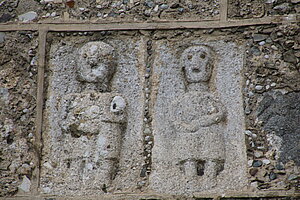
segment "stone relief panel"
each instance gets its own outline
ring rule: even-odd
[[[232,190],[244,187],[247,182],[245,178],[246,170],[246,162],[244,139],[243,134],[244,130],[243,109],[241,89],[242,85],[241,71],[243,66],[243,47],[239,47],[234,43],[227,43],[221,41],[194,41],[172,42],[161,41],[156,43],[156,51],[154,61],[154,73],[157,79],[153,95],[154,102],[153,119],[153,126],[154,143],[152,161],[152,173],[150,177],[150,188],[158,192],[164,192],[175,194],[189,194],[197,192],[207,192]]]
[[[97,194],[116,192],[154,191],[160,193],[192,195],[196,193],[211,193],[241,189],[247,185],[246,171],[247,165],[244,135],[245,131],[242,98],[242,74],[244,47],[231,42],[220,40],[205,41],[195,40],[171,41],[163,40],[151,41],[151,54],[145,49],[149,49],[150,40],[142,37],[119,39],[108,37],[102,40],[89,41],[85,40],[75,42],[70,36],[61,46],[59,41],[52,44],[50,52],[48,86],[45,114],[45,130],[43,134],[44,143],[41,176],[41,191],[45,194],[67,195],[71,192],[76,195]],[[151,138],[150,151],[147,147]],[[147,129],[151,134],[145,135]],[[149,117],[145,118],[146,110]]]
[[[74,45],[70,39],[64,47],[53,43],[51,48],[49,68],[50,72],[48,91],[48,98],[46,104],[46,117],[47,126],[44,136],[44,143],[41,178],[41,192],[52,194],[67,194],[71,192],[75,194],[87,194],[91,192],[95,194],[107,193],[112,190],[130,190],[127,181],[138,182],[140,172],[131,166],[142,165],[143,159],[141,154],[143,146],[141,133],[142,121],[138,120],[142,117],[143,95],[142,90],[143,80],[139,74],[139,69],[143,64],[143,57],[139,55],[142,43],[137,40],[117,40],[86,42],[82,44]]]

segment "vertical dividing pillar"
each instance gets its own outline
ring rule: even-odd
[[[220,0],[220,20],[221,22],[225,22],[227,21],[228,7],[228,0]]]
[[[35,127],[36,125],[35,140],[36,162],[36,166],[37,166],[34,172],[33,186],[33,190],[34,195],[37,195],[39,191],[40,177],[41,155],[43,143],[42,142],[42,130],[43,116],[44,88],[44,79],[46,46],[47,27],[42,27],[44,28],[39,29],[39,34],[38,39],[39,37],[38,58],[38,67],[37,88],[37,96],[36,117],[36,122]]]

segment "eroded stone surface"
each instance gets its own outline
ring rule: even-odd
[[[97,185],[103,187],[109,187],[117,172],[121,148],[121,142],[124,132],[126,129],[126,115],[127,113],[125,107],[121,110],[117,112],[110,111],[111,103],[113,103],[117,108],[117,103],[113,101],[117,94],[109,93],[101,93],[91,92],[89,93],[72,93],[64,97],[62,110],[66,113],[65,114],[60,124],[64,134],[71,134],[71,136],[76,138],[85,137],[92,138],[95,143],[88,150],[84,148],[80,148],[81,150],[85,150],[89,152],[83,157],[77,153],[69,155],[69,156],[82,161],[80,166],[70,162],[70,168],[74,168],[78,171],[83,170],[81,175],[83,180],[83,184],[89,186]],[[85,165],[83,169],[78,168],[83,165]]]
[[[177,42],[156,42],[156,55],[154,63],[154,73],[158,75],[157,80],[157,95],[152,98],[157,100],[154,103],[153,126],[154,144],[152,161],[154,170],[150,176],[150,187],[156,191],[177,194],[190,194],[203,191],[208,192],[241,188],[246,185],[246,179],[242,178],[245,174],[246,165],[244,141],[244,137],[240,133],[244,131],[242,108],[241,84],[242,54],[242,47],[238,48],[235,43],[213,42],[205,42],[197,40]]]
[[[142,140],[141,129],[142,121],[138,120],[142,117],[141,107],[143,102],[142,81],[139,76],[139,68],[144,59],[139,54],[142,43],[138,40],[116,40],[103,41],[87,42],[76,47],[69,41],[67,45],[60,47],[56,44],[52,45],[51,51],[50,68],[52,72],[49,83],[46,120],[49,125],[44,136],[45,145],[42,166],[41,188],[43,193],[56,194],[67,194],[71,192],[77,194],[101,194],[115,190],[126,190],[137,187],[135,184],[128,184],[128,182],[137,183],[139,179],[139,167],[142,163]]]
[[[242,78],[244,50],[243,37],[232,39],[228,31],[177,31],[133,32],[121,32],[120,36],[112,32],[94,33],[90,43],[88,40],[90,33],[59,33],[61,41],[52,44],[47,106],[44,157],[42,168],[42,192],[52,194],[66,194],[70,192],[83,195],[92,193],[97,194],[120,192],[155,192],[169,194],[187,195],[212,194],[244,189],[250,179],[252,190],[266,189],[270,187],[283,188],[293,187],[297,184],[298,170],[289,157],[286,162],[273,153],[282,150],[282,138],[276,134],[267,134],[265,145],[262,133],[258,132],[250,125],[246,131],[244,127],[244,112],[247,118],[260,109],[249,104],[248,95],[259,99],[254,103],[261,104],[265,92],[280,85],[274,80],[267,80],[257,77],[254,82],[244,81],[252,90],[243,89],[247,93],[243,107],[241,91],[244,83]],[[273,33],[268,35],[267,30],[254,31],[250,28],[244,28],[245,36],[249,37],[247,55],[245,59],[258,76],[263,76],[265,67],[270,67],[274,59],[280,59],[280,54],[263,50],[271,46],[270,37],[276,39]],[[248,158],[246,154],[244,135],[252,138],[247,148]],[[269,121],[264,118],[254,119],[257,126]],[[105,156],[100,159],[96,156],[106,152],[107,159],[115,162],[105,162]],[[296,79],[290,79],[296,84],[289,84],[290,88],[297,88]],[[111,66],[107,72],[102,66]],[[289,34],[294,34],[293,29],[288,29]],[[280,67],[281,73],[289,71]],[[108,137],[105,133],[112,133],[112,138]],[[260,61],[264,63],[264,67],[260,67]],[[106,144],[105,138],[112,142]],[[222,34],[228,34],[225,40]],[[109,151],[107,146],[114,146]],[[108,79],[102,79],[103,74]],[[95,39],[102,35],[102,39]],[[115,155],[109,157],[110,152]],[[244,75],[249,75],[247,70]],[[198,35],[201,39],[195,39]]]
[[[180,58],[180,65],[183,69],[184,78],[186,82],[185,94],[175,99],[170,108],[171,112],[170,121],[177,135],[176,145],[174,148],[177,154],[175,158],[180,162],[176,163],[189,181],[193,181],[196,177],[201,176],[205,177],[210,184],[211,187],[215,186],[215,181],[218,174],[224,169],[225,155],[225,147],[223,133],[224,127],[218,124],[226,118],[225,109],[221,102],[211,93],[208,83],[211,78],[214,62],[213,64],[214,55],[213,51],[208,47],[203,45],[196,45],[185,49]]]

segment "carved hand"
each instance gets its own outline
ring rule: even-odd
[[[200,118],[193,120],[192,121],[187,123],[188,122],[179,121],[181,122],[175,121],[174,122],[174,128],[177,130],[185,132],[195,132],[201,127],[207,127],[220,122],[224,119],[225,116],[224,111],[223,112],[222,110],[217,113],[214,113],[210,115],[201,116]]]

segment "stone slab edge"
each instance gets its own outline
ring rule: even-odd
[[[248,192],[244,191],[246,192],[235,193],[213,194],[206,194],[208,195],[202,194],[200,195],[194,194],[194,197],[191,198],[187,197],[173,195],[155,194],[113,194],[109,195],[91,196],[75,196],[77,197],[69,196],[45,196],[47,195],[39,196],[16,196],[12,197],[0,198],[0,199],[11,200],[43,200],[47,199],[64,200],[79,200],[83,199],[90,200],[121,200],[144,199],[150,199],[171,200],[178,199],[178,198],[187,200],[197,198],[211,198],[215,199],[226,198],[271,198],[300,197],[300,191],[298,192],[271,191],[265,192]]]
[[[268,24],[280,24],[286,22],[291,23],[300,21],[300,15],[294,14],[283,16],[274,16],[255,19],[234,20],[224,21],[193,21],[185,22],[173,21],[159,22],[137,23],[93,23],[85,22],[61,23],[57,22],[51,23],[42,23],[4,24],[0,24],[0,31],[10,31],[33,30],[37,30],[42,29],[46,27],[51,31],[92,31],[115,30],[147,30],[170,29],[196,29],[223,28],[241,26],[261,25]]]

